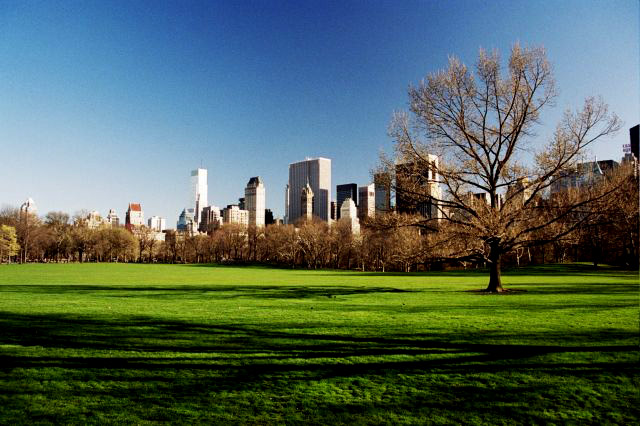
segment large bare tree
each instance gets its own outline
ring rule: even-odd
[[[583,206],[605,195],[602,191],[594,191],[590,197],[568,197],[554,209],[538,214],[543,207],[542,198],[554,181],[575,171],[587,147],[596,140],[619,130],[620,122],[601,99],[589,98],[578,112],[566,111],[548,143],[540,143],[535,134],[543,109],[553,103],[556,91],[552,70],[543,48],[526,48],[517,44],[512,47],[508,62],[503,66],[499,53],[481,50],[475,68],[471,70],[455,57],[450,57],[448,68],[428,75],[420,84],[409,88],[410,112],[396,113],[390,126],[390,135],[395,139],[395,158],[382,158],[387,174],[394,175],[396,197],[412,201],[418,206],[429,205],[428,214],[420,219],[420,225],[439,231],[434,241],[440,244],[446,257],[486,262],[491,270],[487,292],[501,292],[501,259],[505,253],[538,243],[541,230],[575,213]],[[562,233],[569,233],[572,227],[562,227]],[[435,181],[442,190],[434,191]]]

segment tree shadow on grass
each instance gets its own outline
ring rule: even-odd
[[[436,412],[444,416],[454,416],[464,407],[460,420],[478,421],[491,413],[539,423],[549,419],[531,408],[522,395],[553,395],[548,381],[594,381],[607,376],[632,377],[638,374],[637,333],[611,330],[596,330],[592,333],[570,334],[542,332],[518,337],[525,344],[493,343],[508,336],[455,331],[445,334],[404,334],[380,335],[371,330],[355,333],[346,327],[344,334],[314,332],[314,324],[291,325],[286,329],[277,329],[267,324],[211,324],[137,316],[114,318],[95,318],[48,314],[19,314],[0,311],[0,389],[8,402],[0,411],[0,420],[11,409],[17,412],[24,409],[20,402],[31,393],[53,400],[76,400],[89,397],[86,389],[73,383],[98,383],[90,392],[90,398],[119,399],[122,404],[96,409],[112,420],[125,407],[141,421],[175,421],[176,405],[185,404],[211,410],[212,397],[227,410],[235,411],[239,421],[268,422],[274,411],[294,416],[301,413],[312,423],[363,421],[382,415],[418,421]],[[381,387],[389,389],[390,395],[373,400],[366,398],[361,392],[379,392]],[[510,378],[515,374],[530,375],[532,383],[523,384]],[[271,405],[259,406],[260,398],[279,400],[277,407]],[[183,420],[196,421],[199,414],[192,409]],[[226,399],[225,395],[237,398],[255,395],[256,401]],[[337,390],[338,394],[318,392],[318,386]],[[343,392],[351,392],[353,398],[345,403]],[[52,422],[66,419],[60,414],[53,414]],[[590,363],[580,357],[589,355],[596,358]],[[630,417],[638,409],[628,408]]]
[[[241,298],[272,299],[329,298],[341,296],[361,295],[379,293],[416,293],[422,290],[411,290],[388,287],[358,286],[297,286],[285,285],[281,286],[265,285],[187,285],[140,286],[120,285],[116,286],[104,285],[0,285],[0,292],[34,293],[45,294],[95,294],[114,297],[130,298],[134,297],[155,298],[172,298],[186,295],[194,297],[201,297],[205,295],[212,298],[229,299]]]

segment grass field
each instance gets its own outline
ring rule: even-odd
[[[467,290],[486,288],[487,274],[473,271],[424,274],[381,274],[335,271],[315,271],[174,265],[85,264],[53,265],[0,265],[0,423],[156,423],[327,424],[478,423],[492,424],[637,423],[640,416],[638,274],[608,269],[596,271],[586,266],[550,266],[507,271],[503,277],[505,287],[525,291],[493,296]]]

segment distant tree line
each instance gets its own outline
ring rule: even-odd
[[[124,228],[105,226],[94,229],[88,227],[82,213],[73,217],[63,212],[49,212],[43,218],[6,206],[0,212],[0,262],[111,262],[206,263],[258,263],[291,268],[327,268],[375,271],[412,271],[440,269],[446,267],[468,267],[486,266],[480,261],[459,256],[452,257],[451,253],[464,251],[470,242],[460,235],[451,240],[452,231],[417,226],[419,218],[401,214],[387,214],[363,221],[360,233],[353,235],[348,221],[339,221],[331,225],[316,219],[294,225],[271,225],[264,228],[246,227],[235,224],[227,224],[207,234],[191,235],[170,230],[165,232],[165,241],[156,241],[154,232],[144,226],[131,231]],[[519,247],[506,254],[503,263],[517,265],[578,261],[615,264],[633,268],[638,268],[638,234],[639,224],[637,179],[631,167],[621,167],[616,176],[597,185],[608,195],[539,230],[534,244]],[[570,190],[561,197],[540,198],[537,203],[538,220],[543,223],[548,212],[561,208],[567,197],[579,197],[592,189]],[[439,226],[456,226],[446,222]]]

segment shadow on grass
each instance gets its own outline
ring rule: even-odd
[[[0,285],[0,292],[36,293],[45,294],[74,294],[103,293],[107,296],[128,298],[135,297],[153,298],[174,297],[182,295],[189,295],[195,297],[206,296],[223,299],[246,298],[267,299],[331,298],[338,296],[363,295],[377,293],[412,293],[419,292],[419,290],[410,290],[387,287],[359,286],[312,286],[232,285],[212,285],[208,286],[196,285],[171,285],[156,286],[150,285],[140,286],[120,285],[116,286],[104,285]]]
[[[523,395],[553,397],[549,381],[599,380],[608,376],[627,377],[638,376],[637,335],[631,332],[599,330],[584,334],[540,333],[518,336],[522,344],[494,343],[508,336],[454,332],[444,335],[413,334],[373,335],[354,335],[353,330],[345,328],[345,334],[315,334],[313,323],[284,330],[264,325],[210,324],[158,319],[153,317],[94,318],[47,314],[21,314],[0,312],[0,381],[6,404],[0,411],[0,420],[10,410],[25,412],[21,402],[30,391],[46,399],[72,401],[81,398],[119,398],[123,405],[96,409],[112,419],[125,407],[139,420],[174,421],[176,403],[209,408],[212,398],[226,410],[236,410],[239,420],[264,422],[274,410],[302,414],[313,423],[363,421],[381,415],[409,419],[414,422],[438,412],[447,417],[464,408],[466,419],[472,422],[496,414],[534,423],[562,420],[542,416],[543,410],[530,410],[532,402]],[[358,396],[363,392],[378,392],[382,386],[393,392],[377,401]],[[322,382],[339,390],[337,394],[320,393],[307,396],[305,392],[315,392]],[[183,413],[182,421],[197,420],[198,410]],[[521,383],[511,377],[519,374],[532,376],[531,383]],[[225,400],[225,396],[258,398],[255,402]],[[353,402],[345,403],[341,393],[349,391],[355,395]],[[51,421],[70,420],[59,414],[52,414]],[[94,384],[90,391],[77,385],[88,381]],[[277,407],[270,406],[264,395],[279,402]],[[632,403],[625,418],[637,412]],[[580,356],[594,357],[590,363]],[[546,381],[535,382],[542,374]]]

